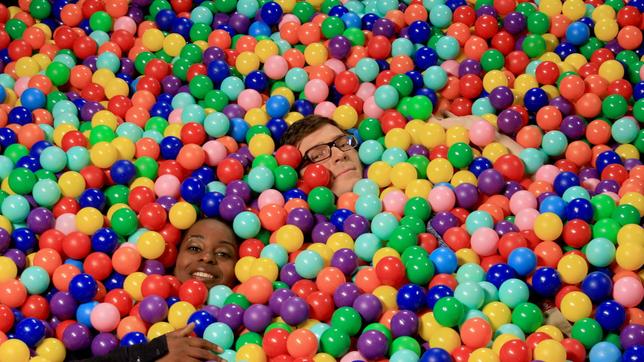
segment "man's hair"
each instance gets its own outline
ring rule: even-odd
[[[288,128],[281,139],[281,145],[290,145],[297,146],[302,139],[326,125],[331,125],[340,128],[335,121],[326,117],[315,115],[309,115],[295,122],[291,125]]]

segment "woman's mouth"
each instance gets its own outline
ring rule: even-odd
[[[200,271],[196,271],[191,274],[191,276],[195,279],[206,282],[206,281],[210,281],[214,279],[214,275],[206,272]]]

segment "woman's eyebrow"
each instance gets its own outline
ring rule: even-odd
[[[202,240],[206,238],[202,235],[194,234],[193,235],[189,235],[186,237],[186,241],[188,239],[198,239]]]

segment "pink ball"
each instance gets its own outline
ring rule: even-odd
[[[371,118],[375,118],[378,119],[384,112],[384,110],[382,109],[376,104],[374,96],[369,96],[364,102],[363,106],[363,110],[366,116]]]
[[[204,151],[206,155],[206,164],[209,166],[217,166],[219,162],[220,162],[226,157],[228,152],[225,146],[220,142],[216,140],[210,140],[202,146]]]
[[[436,212],[445,211],[449,211],[454,207],[456,199],[454,194],[452,190],[446,186],[439,186],[434,188],[430,192],[429,197],[429,201],[433,210]]]
[[[644,288],[640,280],[630,276],[619,278],[615,283],[613,289],[613,299],[625,307],[630,308],[638,306],[644,297]]]
[[[258,208],[260,209],[267,205],[276,204],[274,205],[283,206],[285,202],[283,195],[278,191],[274,189],[269,189],[264,191],[259,195],[258,200]]]
[[[367,359],[361,355],[358,351],[351,351],[345,355],[341,358],[340,362],[345,362],[362,361],[366,361]]]
[[[551,165],[544,165],[539,168],[535,174],[535,181],[543,181],[547,182],[551,184],[553,183],[556,176],[561,172],[557,166]]]
[[[29,88],[28,85],[30,78],[31,77],[19,77],[14,84],[14,90],[17,96],[20,97],[25,90]]]
[[[530,209],[536,209],[538,205],[537,204],[537,200],[535,196],[530,192],[525,190],[521,190],[513,194],[510,200],[510,209],[512,213],[516,215],[522,210],[527,208]]]
[[[534,224],[535,218],[539,215],[539,211],[535,209],[526,209],[520,210],[515,216],[515,224],[521,231],[526,230],[532,230]]]
[[[371,96],[375,93],[376,87],[374,84],[366,82],[360,84],[358,91],[357,90],[356,95],[364,101],[365,101]]]
[[[55,229],[61,232],[66,235],[77,230],[76,225],[76,216],[71,213],[64,213],[57,218],[55,224]]]
[[[617,204],[620,200],[620,196],[615,193],[611,191],[608,191],[603,193],[603,194],[611,197]]]
[[[314,114],[316,115],[323,116],[331,119],[336,108],[336,105],[331,102],[327,101],[322,101],[324,102],[319,103],[314,110]]]
[[[90,320],[93,327],[100,332],[110,332],[114,330],[118,325],[120,321],[120,314],[118,310],[115,305],[108,303],[100,303],[93,308],[90,315]]]
[[[124,30],[130,32],[131,34],[135,34],[136,33],[137,25],[135,21],[131,18],[126,16],[123,16],[119,18],[114,22],[114,30]]]
[[[179,195],[181,182],[176,176],[170,174],[166,174],[158,177],[155,182],[154,189],[155,194],[159,197],[166,196],[170,196],[175,198]]]
[[[456,76],[458,76],[459,72],[459,63],[455,60],[446,60],[441,64],[441,68],[449,75]]]
[[[496,131],[493,125],[488,122],[484,120],[478,120],[472,124],[472,126],[469,132],[469,136],[472,143],[478,146],[483,147],[493,142],[495,138]]]
[[[253,89],[246,89],[239,93],[237,100],[238,104],[245,110],[247,111],[251,109],[261,107],[262,103],[262,98],[260,93]]]
[[[403,191],[398,190],[394,190],[386,194],[386,195],[383,199],[384,210],[390,212],[400,215],[404,215],[404,208],[407,201],[407,198]]]
[[[478,255],[483,256],[489,256],[495,254],[496,252],[499,239],[498,235],[495,230],[485,227],[481,227],[474,232],[471,237],[471,247]]]
[[[341,72],[346,70],[346,66],[345,65],[341,60],[333,58],[331,58],[326,61],[324,65],[332,69],[336,75]]]
[[[278,29],[281,29],[282,26],[287,23],[292,22],[296,23],[296,24],[300,25],[301,23],[298,17],[293,14],[286,14],[282,16],[282,18],[279,24],[278,25]]]
[[[182,117],[183,109],[181,108],[177,108],[179,109],[175,109],[169,114],[168,119],[168,123],[171,124],[181,124],[182,122]]]
[[[306,97],[310,102],[315,103],[320,103],[326,100],[329,94],[329,89],[327,85],[323,80],[319,79],[313,79],[308,82],[305,86],[304,92]]]
[[[276,55],[271,56],[265,61],[263,70],[267,76],[271,79],[275,80],[283,78],[286,74],[288,70],[288,63],[282,56]]]

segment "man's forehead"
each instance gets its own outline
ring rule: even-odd
[[[313,147],[313,146],[321,144],[325,144],[331,142],[344,133],[338,128],[332,125],[326,125],[306,136],[302,140],[298,146],[300,149]]]

